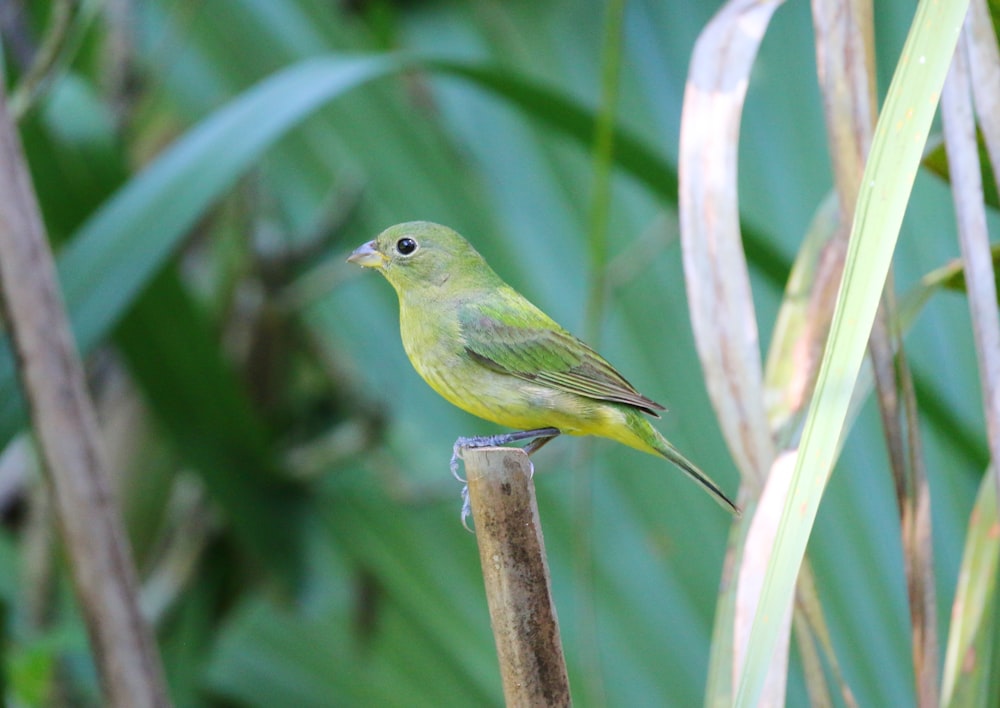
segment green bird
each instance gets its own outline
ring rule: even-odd
[[[450,228],[429,222],[412,222],[394,225],[352,252],[347,261],[379,271],[396,290],[400,305],[400,324],[402,343],[414,368],[437,393],[462,410],[520,432],[503,435],[458,439],[451,469],[456,470],[459,448],[504,444],[518,440],[532,440],[524,449],[530,454],[561,433],[600,436],[667,459],[693,479],[723,507],[737,516],[741,511],[708,476],[686,458],[651,425],[647,416],[657,417],[664,407],[639,393],[609,362],[558,324],[501,279],[467,240]]]

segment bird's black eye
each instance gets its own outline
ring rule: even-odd
[[[400,238],[396,243],[396,249],[401,255],[406,256],[411,255],[417,248],[417,242],[413,239],[409,237]]]

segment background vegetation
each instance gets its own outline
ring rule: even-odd
[[[439,400],[412,371],[398,340],[395,296],[380,278],[343,263],[348,251],[393,222],[437,220],[463,232],[507,280],[570,330],[586,336],[646,394],[671,408],[660,427],[675,444],[734,493],[741,481],[711,403],[692,335],[679,242],[676,171],[682,102],[692,47],[718,7],[714,3],[632,0],[616,33],[615,2],[333,2],[317,0],[85,1],[0,3],[6,78],[77,337],[88,370],[143,586],[142,605],[154,622],[173,699],[178,705],[490,705],[501,695],[474,540],[458,523],[459,488],[446,469],[454,437],[494,430]],[[663,462],[605,442],[562,438],[535,459],[539,502],[574,698],[579,705],[696,705],[706,696],[716,608],[731,519]],[[788,673],[788,704],[910,705],[918,700],[899,509],[878,406],[868,399],[847,436],[807,550],[824,621],[795,635]],[[834,185],[809,5],[791,2],[776,9],[753,66],[739,137],[739,202],[763,357],[767,354],[792,264]],[[0,361],[0,497],[5,521],[0,538],[3,691],[13,705],[100,703],[96,677],[32,451],[8,350]],[[923,309],[906,311],[906,352],[919,406],[919,433],[929,486],[936,629],[943,659],[971,512],[989,459],[972,326],[964,291],[925,287]],[[926,168],[918,174],[893,262],[895,287],[904,303],[925,275],[960,255],[949,183]],[[874,6],[877,95],[883,97],[912,18],[912,4],[893,0]],[[57,34],[62,11],[67,19],[54,61],[38,84],[26,77],[46,38]],[[619,129],[609,154],[593,126],[614,119]],[[981,578],[995,578],[995,548],[983,550]],[[980,698],[997,695],[988,670]],[[741,501],[752,505],[758,491],[747,485]]]

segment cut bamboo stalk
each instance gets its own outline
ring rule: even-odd
[[[571,699],[533,483],[531,462],[521,449],[494,447],[462,450],[492,627],[496,643],[506,706],[570,706]]]

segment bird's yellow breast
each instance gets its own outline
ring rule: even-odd
[[[456,309],[437,307],[432,317],[422,308],[401,303],[400,320],[401,335],[405,351],[417,372],[437,393],[454,405],[476,416],[509,428],[521,430],[554,427],[567,434],[608,436],[609,428],[624,426],[624,418],[617,406],[538,384],[492,370],[473,360],[465,351]]]

